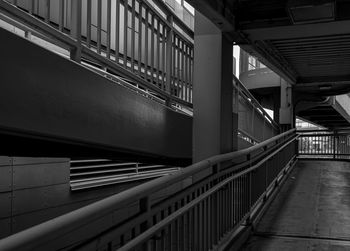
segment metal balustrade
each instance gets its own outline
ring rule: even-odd
[[[280,131],[279,125],[273,120],[260,104],[254,97],[246,88],[242,83],[237,77],[233,76],[233,85],[235,90],[239,92],[238,107],[238,127],[241,135],[245,135],[242,138],[252,145],[254,145],[254,143],[258,143],[268,139],[278,134]]]
[[[325,130],[303,130],[297,132],[300,136],[298,142],[298,152],[301,157],[305,157],[310,158],[315,157],[319,158],[346,159],[350,159],[350,131],[348,130],[331,131]]]
[[[0,250],[49,250],[53,249],[98,250],[210,250],[221,248],[243,225],[248,223],[264,204],[279,183],[295,163],[297,135],[293,129],[254,146],[240,151],[211,157],[174,173],[146,183],[84,207],[1,240],[0,241]],[[155,194],[162,193],[174,185],[182,184],[176,193],[165,194],[159,199],[154,199]],[[125,207],[133,208],[123,220],[118,216],[118,212]]]
[[[193,48],[193,31],[189,28],[167,8],[163,1],[157,0],[150,2],[136,0],[125,1],[116,0],[78,1],[29,0],[31,1],[16,0],[8,1],[0,0],[0,18],[23,30],[27,34],[32,34],[70,52],[70,57],[78,62],[113,81],[137,92],[144,96],[169,106],[173,109],[191,115],[192,110]],[[261,142],[279,133],[279,127],[270,117],[239,80],[233,75],[233,84],[239,95],[238,111],[239,115],[239,130],[245,145],[252,145],[252,142]],[[72,15],[73,11],[77,15]]]
[[[156,6],[147,1],[135,0],[126,1],[120,0],[73,1],[61,0],[57,1],[49,0],[30,0],[26,1],[14,0],[5,2],[1,0],[0,8],[7,14],[41,32],[46,36],[52,37],[55,44],[64,45],[70,51],[72,59],[79,62],[83,59],[88,59],[115,73],[129,77],[131,72],[145,88],[160,92],[168,102],[175,101],[184,105],[191,106],[192,96],[193,41],[193,31],[182,22],[166,5],[163,1],[155,1]],[[38,25],[38,21],[45,22]]]

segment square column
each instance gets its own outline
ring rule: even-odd
[[[221,30],[216,27],[211,21],[197,11],[195,15],[194,58],[194,79],[193,104],[194,108],[193,125],[193,163],[215,155],[230,152],[237,149],[237,132],[238,118],[237,113],[233,114],[233,42],[228,39]]]
[[[294,127],[293,103],[292,94],[292,86],[283,79],[281,78],[280,99],[280,103],[279,122],[283,131],[286,131]]]

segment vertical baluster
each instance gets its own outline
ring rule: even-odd
[[[139,20],[139,32],[138,49],[138,68],[139,76],[143,75],[142,74],[141,69],[142,51],[142,1],[139,1],[139,14],[138,12]]]
[[[107,0],[107,34],[106,39],[107,51],[106,55],[108,59],[110,59],[111,47],[111,0]]]
[[[119,63],[119,52],[120,28],[120,0],[116,0],[116,4],[115,25],[115,59],[116,63]]]
[[[131,19],[132,17],[131,28],[131,71],[134,71],[135,63],[135,34],[136,30],[135,25],[135,8],[136,10],[135,0],[132,0],[132,12]]]
[[[209,199],[207,198],[203,200],[203,210],[204,208],[203,216],[203,220],[204,224],[203,229],[203,236],[202,240],[203,244],[203,250],[208,250],[208,238],[209,236],[208,231],[209,233],[208,225],[209,227],[208,221],[209,223],[208,216],[208,203]]]
[[[177,57],[176,55],[177,63],[177,69],[176,73],[177,81],[177,97],[181,98],[180,97],[181,91],[181,64],[180,66],[181,60],[181,45],[180,47],[181,42],[180,37],[177,37]]]
[[[127,63],[128,41],[128,0],[124,0],[124,34],[124,42],[123,53],[124,67],[127,68]]]
[[[216,219],[215,224],[216,222],[216,228],[215,235],[214,244],[217,244],[219,239],[220,233],[220,214],[221,216],[220,209],[220,202],[221,204],[220,195],[220,190],[217,190],[216,195],[216,200],[215,207],[216,205],[216,210],[215,215],[216,213]]]
[[[212,237],[213,233],[212,220],[212,200],[213,194],[208,197],[207,206],[207,235],[208,233],[207,240],[207,244],[208,250],[211,249],[212,245]]]
[[[162,87],[160,80],[160,70],[161,72],[160,65],[160,51],[161,53],[160,46],[161,42],[160,41],[160,19],[158,19],[157,22],[157,44],[156,42],[157,48],[156,54],[157,68],[156,67],[157,75],[157,81],[156,81],[159,88],[161,89]]]
[[[29,14],[31,14],[31,16],[34,12],[34,7],[35,1],[34,0],[30,0],[29,3]]]
[[[166,57],[166,49],[165,51],[166,45],[166,36],[165,38],[166,30],[166,24],[163,23],[162,28],[162,77],[161,75],[162,81],[162,88],[165,92],[166,90],[166,83],[165,79],[166,75],[166,61],[165,63]]]
[[[177,95],[176,90],[177,92],[176,85],[176,72],[177,72],[176,68],[177,62],[176,63],[177,58],[176,57],[177,53],[176,48],[176,44],[177,38],[175,34],[174,34],[173,38],[172,53],[172,68],[173,66],[172,73],[172,79],[173,77],[172,83],[172,87],[171,85],[172,91],[172,95],[176,96]]]
[[[59,14],[58,12],[59,18],[59,30],[62,31],[63,31],[64,27],[64,12],[65,14],[64,3],[66,1],[62,0],[59,0]]]
[[[179,98],[183,99],[183,85],[182,81],[183,65],[183,56],[182,58],[183,50],[183,43],[184,43],[182,39],[180,39],[179,42],[179,48],[178,52],[179,62],[178,76],[179,92]]]
[[[80,62],[81,60],[81,10],[82,4],[81,0],[74,0],[76,1],[71,1],[71,35],[75,40],[76,38],[76,47],[70,50],[70,58],[76,62]]]
[[[230,209],[230,219],[229,217],[230,226],[231,230],[234,226],[233,211],[234,210],[233,201],[234,197],[233,196],[234,189],[233,191],[233,181],[231,181],[230,184],[230,193],[229,197]]]
[[[102,15],[102,0],[98,0],[97,5],[97,53],[100,54],[101,54],[101,35]]]
[[[170,94],[171,94],[172,71],[173,67],[173,58],[172,54],[173,46],[173,38],[174,34],[172,26],[173,18],[170,14],[167,19],[168,23],[170,24],[167,30],[166,37],[166,70],[165,68],[166,76],[166,92]],[[170,105],[170,103],[168,99],[167,101],[167,105]]]
[[[198,240],[198,248],[199,250],[203,250],[203,237],[202,239],[203,233],[203,227],[204,229],[203,220],[203,203],[201,202],[200,201],[198,205],[197,203],[198,212],[197,210],[198,216],[198,227],[197,231],[198,237],[197,242]]]
[[[91,7],[92,9],[91,4],[91,0],[87,0],[87,24],[86,28],[87,26],[86,37],[86,41],[87,47],[89,47],[90,49],[91,43]]]
[[[148,77],[148,61],[149,47],[148,43],[149,25],[149,14],[148,9],[146,6],[145,19],[145,51],[145,78],[147,81]]]
[[[186,58],[186,42],[183,41],[182,46],[182,77],[181,75],[182,83],[182,99],[185,100],[186,100],[186,82],[185,78],[186,74],[186,62],[185,64]]]
[[[45,7],[44,5],[45,9],[45,22],[48,23],[50,22],[50,0],[46,0],[45,3]]]
[[[190,74],[190,98],[189,102],[192,102],[192,98],[193,94],[192,96],[193,86],[193,48],[191,48],[191,52],[190,57],[191,57],[190,64],[190,72],[189,70]]]
[[[186,42],[185,46],[184,55],[185,59],[184,57],[184,68],[183,66],[184,74],[184,80],[183,78],[184,82],[185,89],[184,96],[184,100],[187,101],[188,101],[188,46]]]
[[[150,64],[151,70],[151,82],[153,85],[154,81],[154,44],[155,46],[154,41],[155,31],[154,33],[155,27],[154,29],[155,23],[155,15],[152,11],[151,16],[151,34],[150,32],[151,38],[151,66]]]

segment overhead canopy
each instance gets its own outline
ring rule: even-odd
[[[221,0],[212,1],[206,0],[190,0],[191,4],[206,15],[223,30],[233,37],[234,41],[251,54],[258,57],[261,61],[289,82],[303,87],[307,87],[308,91],[316,93],[320,90],[324,96],[350,92],[350,1],[338,0]]]

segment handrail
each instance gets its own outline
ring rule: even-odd
[[[296,132],[299,136],[298,149],[300,157],[320,156],[324,159],[350,159],[350,131],[348,130],[339,131],[323,130],[300,130]]]
[[[44,245],[76,229],[103,217],[119,208],[141,199],[163,188],[171,185],[190,177],[195,174],[205,170],[217,164],[245,156],[259,150],[266,150],[269,145],[287,137],[291,137],[295,132],[295,128],[249,148],[235,152],[225,154],[217,155],[194,164],[177,172],[146,183],[89,205],[66,214],[23,231],[8,237],[4,239],[0,240],[0,246],[1,250],[30,250],[36,248],[37,246]]]
[[[244,85],[234,74],[233,77],[233,78],[236,83],[238,83],[238,86],[240,90],[243,90],[243,92],[248,98],[252,100],[251,104],[252,103],[254,103],[262,112],[268,119],[275,128],[275,129],[279,129],[279,125],[275,122],[265,110],[255,98]]]
[[[106,57],[92,50],[86,45],[83,43],[79,44],[78,40],[57,29],[53,28],[51,25],[33,17],[26,12],[5,1],[1,0],[0,5],[1,10],[16,19],[19,20],[47,36],[54,43],[59,46],[63,45],[71,51],[75,51],[80,48],[82,55],[107,68],[112,72],[123,77],[127,78],[129,82],[133,82],[143,87],[156,93],[164,100],[164,104],[170,106],[172,109],[171,101],[178,104],[186,107],[193,108],[192,103],[185,100],[170,93],[169,90],[164,90],[146,80],[142,76],[135,74],[126,68]],[[252,104],[255,110],[259,110],[258,114],[262,116],[264,120],[268,122],[267,124],[272,126],[275,132],[279,132],[279,126],[269,115],[254,97],[246,88],[238,78],[233,75],[233,79],[237,84],[238,89],[243,98]],[[161,5],[158,7],[167,14],[165,15],[170,15],[175,16],[161,0],[158,0],[154,2]],[[152,10],[155,14],[157,11],[149,3],[146,2],[142,3]],[[190,37],[194,35],[188,28],[186,31]],[[165,25],[170,25],[168,20],[163,20]],[[179,23],[181,21],[174,18],[173,22]],[[175,34],[180,35],[176,30],[173,30]]]
[[[125,68],[108,58],[92,50],[86,45],[80,42],[76,39],[60,30],[54,28],[49,24],[42,21],[29,14],[25,11],[19,8],[14,5],[3,0],[0,0],[0,6],[1,12],[5,13],[13,18],[22,22],[29,27],[28,30],[35,29],[37,34],[41,32],[51,40],[50,42],[62,47],[62,45],[72,53],[73,53],[79,49],[84,56],[92,59],[103,66],[108,68],[118,74],[131,80],[137,82],[141,86],[147,89],[154,91],[165,99],[190,108],[194,107],[191,103],[173,95],[168,92],[163,90],[134,73]],[[190,42],[174,29],[175,34],[180,37],[188,43]],[[153,9],[153,8],[149,3],[145,2],[144,3],[148,8]],[[163,24],[170,26],[166,19]],[[158,11],[153,10],[155,14]],[[166,13],[170,13],[169,9]]]
[[[138,236],[131,242],[128,243],[118,250],[122,251],[126,251],[136,247],[141,243],[145,241],[155,233],[175,219],[208,197],[213,193],[217,191],[226,185],[231,181],[236,179],[250,172],[255,170],[268,160],[275,156],[279,152],[285,148],[299,136],[296,135],[270,154],[254,165],[237,173],[230,177],[222,181],[186,205],[182,208],[177,211],[173,214],[165,218],[152,227],[147,230]]]

